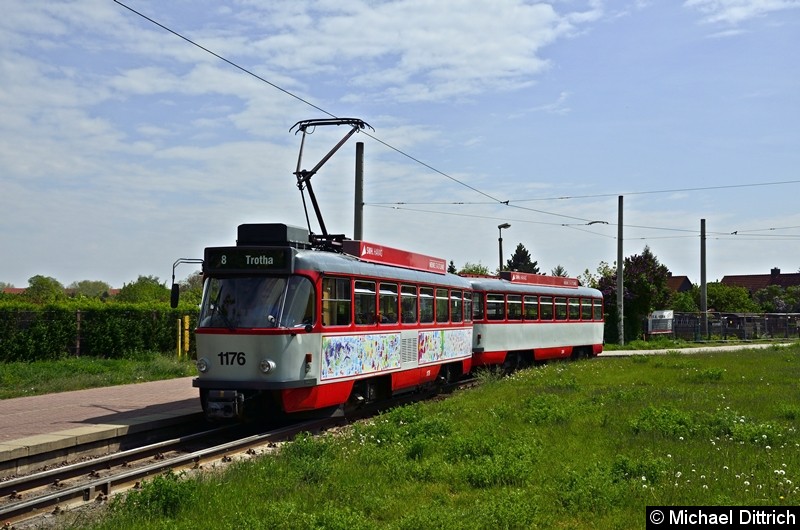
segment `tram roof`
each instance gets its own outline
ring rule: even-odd
[[[478,291],[499,292],[506,292],[524,294],[540,294],[556,296],[573,296],[596,297],[602,297],[602,293],[598,290],[593,288],[581,286],[575,287],[564,287],[513,282],[505,279],[485,277],[472,277],[468,278],[474,290]]]
[[[441,285],[463,289],[470,289],[470,279],[451,274],[444,274],[408,269],[403,267],[366,262],[348,254],[311,250],[295,250],[295,270],[310,270],[321,273],[344,274],[348,275],[373,277],[382,279]]]

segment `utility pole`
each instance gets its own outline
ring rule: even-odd
[[[618,237],[617,260],[617,296],[618,324],[619,344],[623,346],[625,342],[624,335],[624,282],[623,273],[624,269],[623,256],[623,196],[620,195],[618,199]]]
[[[364,165],[364,142],[356,142],[355,177],[354,212],[354,231],[353,240],[363,240],[363,187]]]
[[[701,233],[700,264],[701,268],[700,275],[701,275],[700,296],[702,327],[705,339],[709,339],[708,316],[707,289],[706,266],[706,230],[705,219],[701,219]]]

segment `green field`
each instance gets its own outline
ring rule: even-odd
[[[797,505],[800,501],[800,345],[752,351],[704,354],[673,354],[551,363],[501,379],[484,374],[480,387],[455,393],[449,399],[402,407],[340,433],[301,438],[285,446],[280,454],[233,465],[229,470],[190,480],[174,475],[158,476],[141,490],[111,504],[110,516],[96,528],[242,528],[330,529],[643,528],[646,505]],[[76,528],[88,524],[79,516],[70,516]]]
[[[145,352],[119,359],[103,359],[92,357],[73,358],[45,361],[0,363],[0,399],[4,399],[100,387],[129,384],[197,375],[194,360],[178,360],[175,354],[168,355],[151,352]]]

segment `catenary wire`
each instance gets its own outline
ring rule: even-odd
[[[480,204],[501,204],[523,210],[577,220],[589,222],[589,219],[550,212],[519,206],[515,203],[548,200],[558,200],[611,197],[622,195],[638,195],[695,191],[702,191],[737,188],[780,185],[800,183],[800,180],[734,185],[728,185],[619,193],[613,193],[573,196],[565,196],[510,200],[501,200],[444,172],[396,147],[365,131],[359,131],[389,149],[466,188],[491,200],[491,203],[465,202],[443,203],[420,203],[410,202],[388,203],[365,203],[365,206],[383,206],[393,204],[457,204],[461,205]],[[338,116],[278,85],[217,53],[118,0],[113,0],[118,5],[203,51],[291,97],[315,109],[332,118],[338,118]],[[638,227],[634,225],[622,225],[628,228],[645,228],[657,230],[673,230],[695,232],[691,230],[672,229],[655,227]],[[738,230],[730,234],[753,232],[759,230]],[[517,220],[516,222],[538,223],[537,222]],[[586,230],[580,230],[589,233],[596,233]],[[468,217],[480,217],[472,214]]]

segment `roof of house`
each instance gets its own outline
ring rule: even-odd
[[[783,288],[794,286],[800,286],[800,273],[786,273],[782,274],[778,268],[773,268],[769,274],[753,275],[729,275],[722,277],[721,284],[732,286],[739,286],[748,289],[751,293],[767,287],[771,285],[777,285]]]
[[[682,292],[690,290],[692,286],[691,282],[687,276],[669,276],[667,279],[667,287],[671,290],[677,292]]]

